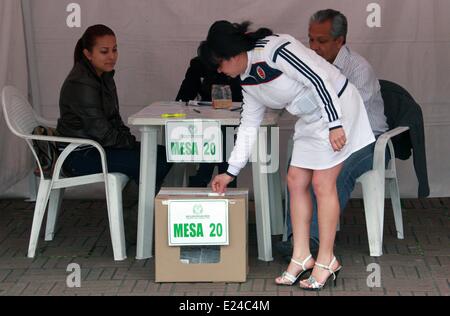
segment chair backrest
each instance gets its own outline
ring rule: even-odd
[[[35,171],[36,175],[40,174],[43,179],[45,176],[44,169],[42,168],[42,164],[38,153],[33,145],[34,143],[28,137],[32,136],[34,130],[39,124],[36,114],[25,96],[17,89],[11,86],[5,86],[2,91],[2,106],[5,119],[8,127],[13,134],[25,140],[33,154],[34,157],[37,164],[37,168]]]
[[[2,91],[2,106],[5,119],[10,130],[19,137],[24,138],[24,136],[30,136],[34,130],[39,124],[34,111],[27,99],[19,90],[11,86],[5,86]]]

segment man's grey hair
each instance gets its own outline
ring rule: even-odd
[[[327,9],[325,10],[321,10],[313,14],[310,20],[310,24],[317,22],[319,23],[323,23],[329,20],[332,22],[331,36],[335,39],[341,36],[345,37],[344,38],[344,43],[345,45],[348,31],[348,23],[347,19],[341,12],[331,9]]]

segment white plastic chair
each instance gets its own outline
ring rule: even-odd
[[[384,226],[385,187],[386,182],[388,184],[394,216],[398,239],[404,239],[403,222],[396,168],[395,153],[391,139],[396,136],[409,130],[409,127],[398,127],[381,135],[378,139],[375,146],[374,155],[373,168],[360,176],[357,180],[362,186],[365,214],[369,245],[370,255],[376,257],[382,255],[383,230]],[[391,158],[387,167],[385,169],[385,160],[386,148],[388,146]]]
[[[104,182],[105,186],[109,222],[114,258],[117,262],[126,259],[125,239],[123,223],[122,196],[122,191],[129,179],[126,175],[119,173],[108,173],[105,151],[100,144],[92,140],[49,136],[40,136],[32,135],[33,129],[40,125],[52,126],[50,122],[38,117],[24,95],[14,87],[8,86],[2,90],[2,99],[3,111],[7,125],[12,133],[26,141],[31,150],[40,170],[40,180],[34,214],[28,252],[28,258],[34,258],[45,211],[48,205],[47,223],[46,227],[45,240],[49,241],[53,240],[56,222],[63,195],[66,188],[95,183]],[[103,172],[86,176],[64,178],[60,175],[63,164],[68,155],[81,145],[89,145],[97,149],[101,158]],[[65,143],[69,144],[60,155],[56,163],[51,179],[45,179],[41,165],[32,143],[33,140]]]

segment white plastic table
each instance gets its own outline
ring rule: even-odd
[[[211,107],[197,107],[187,106],[179,102],[156,102],[129,118],[127,123],[139,127],[141,134],[141,150],[140,173],[137,240],[136,259],[152,258],[154,218],[154,208],[157,148],[157,136],[160,127],[165,125],[168,120],[174,120],[174,118],[162,118],[161,114],[176,113],[185,113],[185,117],[178,119],[211,119],[220,121],[221,125],[230,126],[240,126],[240,111],[216,110]],[[266,261],[273,261],[271,236],[283,234],[283,218],[281,184],[279,168],[273,173],[267,173],[267,166],[259,157],[267,157],[267,139],[270,139],[271,128],[263,128],[277,126],[281,112],[267,110],[260,130],[257,144],[259,153],[258,158],[252,165],[255,205],[255,213],[257,229],[258,253],[259,260]],[[202,113],[195,112],[194,109],[199,111]],[[227,135],[228,138],[235,135]]]

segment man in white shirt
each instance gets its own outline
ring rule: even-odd
[[[362,97],[374,135],[377,137],[388,130],[387,120],[384,114],[384,103],[381,94],[379,82],[370,64],[361,56],[349,48],[346,44],[348,25],[346,17],[341,13],[331,9],[317,11],[310,19],[309,34],[309,44],[311,49],[341,70],[341,71],[358,90]],[[372,168],[375,142],[354,153],[347,159],[337,180],[337,187],[340,205],[341,213],[345,208],[353,190],[358,177]],[[312,250],[318,246],[318,236],[317,206],[314,199],[313,219],[311,227],[311,246]],[[287,242],[280,243],[276,246],[282,254],[288,256],[291,252],[292,246],[290,238]],[[292,229],[289,217],[288,224],[288,236],[291,236]]]

